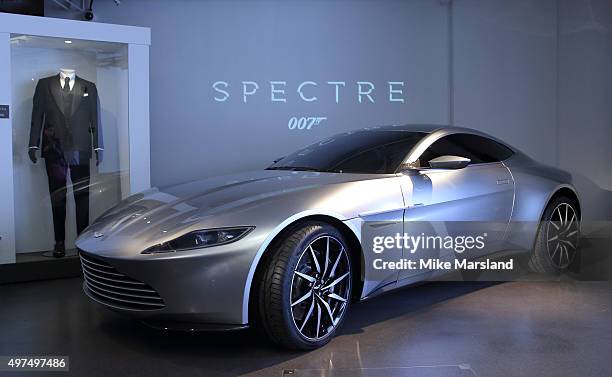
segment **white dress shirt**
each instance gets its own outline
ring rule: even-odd
[[[74,86],[75,82],[75,78],[76,76],[74,71],[70,72],[60,71],[60,83],[62,90],[64,87],[65,83],[65,79],[68,78],[69,80],[69,86],[70,90],[72,90]]]

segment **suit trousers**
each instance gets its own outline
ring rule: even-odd
[[[67,179],[69,174],[73,189],[73,194],[75,203],[77,234],[79,234],[88,226],[89,220],[89,190],[90,172],[89,159],[86,159],[79,164],[73,164],[67,163],[63,155],[54,155],[45,156],[45,164],[48,180],[48,184],[52,208],[55,242],[65,242],[66,203],[67,197]]]

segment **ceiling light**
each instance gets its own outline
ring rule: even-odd
[[[71,44],[74,43],[70,40],[64,40],[64,43],[67,44]]]

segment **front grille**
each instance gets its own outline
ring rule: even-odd
[[[86,291],[92,298],[101,303],[115,308],[131,310],[157,310],[165,307],[164,301],[154,289],[148,285],[125,275],[116,270],[113,266],[98,258],[92,257],[80,250],[79,254],[85,282],[84,287]]]

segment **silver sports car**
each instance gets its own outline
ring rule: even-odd
[[[197,181],[163,189],[155,188],[128,198],[96,220],[77,240],[84,274],[84,291],[92,300],[159,328],[198,329],[235,329],[256,325],[281,346],[307,350],[323,345],[331,339],[345,319],[351,302],[426,279],[432,271],[385,269],[379,266],[424,255],[404,250],[380,253],[372,252],[370,235],[398,235],[423,224],[446,224],[445,232],[477,228],[487,235],[487,247],[464,257],[475,258],[515,248],[530,253],[529,265],[537,272],[555,273],[569,267],[577,252],[580,227],[580,204],[569,173],[539,163],[507,144],[474,130],[444,126],[410,125],[368,128],[336,135],[279,159],[266,169]]]

